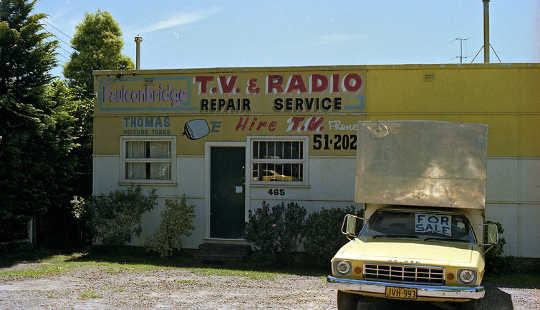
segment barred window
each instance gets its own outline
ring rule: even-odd
[[[279,182],[295,184],[304,182],[305,155],[304,152],[304,141],[292,140],[281,141],[255,140],[252,143],[252,173],[254,182]]]
[[[124,138],[122,143],[124,143],[122,155],[123,169],[123,179],[127,181],[160,181],[164,182],[172,180],[173,152],[173,141],[167,138],[146,140],[139,138]]]

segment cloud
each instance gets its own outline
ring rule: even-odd
[[[329,44],[343,42],[358,39],[362,36],[343,33],[335,33],[333,34],[329,34],[321,35],[319,38],[319,43],[322,44]]]
[[[151,32],[170,28],[178,26],[183,25],[194,23],[207,18],[215,14],[221,10],[215,6],[211,8],[202,10],[198,10],[189,12],[185,12],[167,19],[162,20],[147,27],[139,31],[141,33],[147,33]]]

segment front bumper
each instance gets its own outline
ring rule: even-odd
[[[339,290],[364,292],[368,293],[385,294],[385,286],[399,287],[416,288],[418,297],[442,298],[461,299],[480,299],[484,297],[485,291],[483,286],[471,287],[447,286],[423,285],[374,281],[360,280],[339,278],[331,276],[327,276],[327,282],[330,286]]]

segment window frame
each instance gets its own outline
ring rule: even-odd
[[[309,177],[308,173],[309,153],[308,154],[309,146],[309,137],[303,136],[251,136],[247,138],[249,154],[248,160],[249,158],[248,172],[250,185],[279,186],[295,187],[296,186],[307,186]],[[259,181],[253,180],[253,165],[257,163],[270,163],[274,164],[287,163],[302,163],[302,170],[303,180],[295,182],[291,181]],[[303,159],[254,159],[253,143],[257,141],[258,142],[302,142]]]
[[[176,184],[176,136],[120,136],[120,164],[119,179],[121,183],[134,184]],[[148,142],[157,141],[164,141],[170,143],[170,158],[132,158],[130,159],[126,158],[127,150],[127,143],[132,141],[150,141]],[[152,179],[126,179],[126,163],[154,163],[170,163],[170,179],[166,180]]]

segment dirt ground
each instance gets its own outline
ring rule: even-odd
[[[7,309],[336,309],[336,291],[326,286],[324,277],[293,275],[277,275],[272,279],[257,279],[241,276],[221,276],[179,269],[168,269],[148,271],[111,273],[105,272],[98,266],[83,266],[69,272],[41,277],[36,279],[10,278],[0,280],[0,309]],[[540,309],[540,290],[498,287],[489,287],[485,300],[490,306],[486,309]],[[396,302],[378,304],[377,309],[434,309],[433,304]]]

